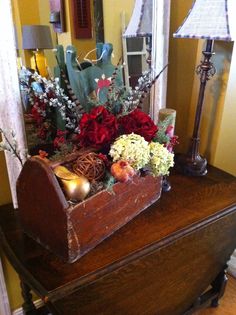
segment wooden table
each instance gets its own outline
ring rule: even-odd
[[[7,256],[22,280],[23,293],[25,300],[24,307],[27,314],[33,314],[34,309],[29,290],[34,290],[42,299],[53,314],[77,315],[165,315],[192,314],[194,310],[198,309],[209,303],[215,306],[223,293],[226,281],[225,271],[226,263],[236,246],[236,178],[214,168],[209,167],[209,174],[204,177],[187,177],[177,174],[171,176],[172,191],[163,193],[161,199],[74,264],[65,264],[53,254],[48,251],[24,234],[18,220],[18,214],[10,205],[0,209],[1,240],[2,246]]]

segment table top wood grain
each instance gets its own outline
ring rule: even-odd
[[[165,246],[177,239],[191,233],[195,230],[205,226],[236,210],[236,178],[213,167],[209,167],[208,175],[204,177],[187,177],[177,173],[170,176],[172,188],[170,192],[162,193],[160,200],[151,206],[141,214],[76,262],[72,264],[65,263],[26,235],[21,228],[17,210],[13,210],[11,205],[0,207],[1,244],[8,257],[16,270],[45,301],[60,297],[98,279],[104,275],[136,259]]]

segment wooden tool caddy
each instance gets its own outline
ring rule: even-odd
[[[149,206],[154,202],[159,199],[161,193],[162,177],[155,178],[149,175],[135,177],[133,180],[127,183],[116,183],[113,187],[113,193],[103,190],[92,196],[77,204],[71,204],[67,200],[53,171],[53,167],[56,163],[47,163],[43,160],[36,157],[32,157],[25,163],[18,180],[17,187],[17,194],[18,198],[20,219],[25,232],[45,247],[59,256],[66,262],[72,263],[85,254]],[[69,159],[63,162],[64,165]]]

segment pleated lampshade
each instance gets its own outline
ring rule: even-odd
[[[196,0],[183,23],[176,32],[172,36],[179,38],[193,38],[202,39],[219,40],[230,41],[234,40],[235,28],[234,23],[232,23],[233,14],[235,17],[235,0]]]
[[[46,25],[24,25],[22,28],[22,48],[31,50],[38,49],[52,49],[53,47],[50,29],[50,27]]]
[[[152,34],[152,18],[153,0],[136,0],[135,3],[134,9],[129,23],[125,32],[122,37],[144,37],[151,36]]]

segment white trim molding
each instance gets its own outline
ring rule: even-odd
[[[236,277],[236,251],[235,249],[230,259],[227,264],[228,264],[228,273],[234,277],[235,279]]]
[[[10,307],[8,298],[6,286],[5,284],[3,271],[2,267],[1,258],[0,261],[0,314],[3,315],[11,315]]]
[[[156,74],[160,72],[168,62],[169,40],[170,11],[170,0],[153,0],[153,12],[152,51],[152,67]],[[166,107],[167,78],[167,68],[159,78],[156,83],[152,91],[151,98],[150,115],[156,124],[157,123],[159,110]]]
[[[23,310],[23,308],[19,308],[15,310],[12,312],[12,315],[23,315],[25,314]],[[43,301],[39,299],[35,301],[34,300],[34,304],[36,308],[37,309],[43,306],[45,304],[42,302]]]

